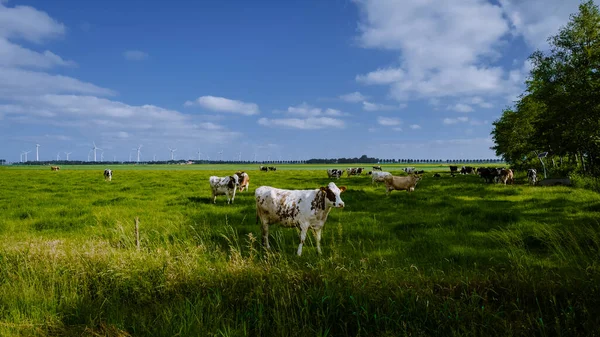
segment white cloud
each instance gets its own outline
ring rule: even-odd
[[[40,43],[44,40],[63,36],[65,32],[65,28],[63,24],[56,21],[44,12],[28,6],[23,6],[7,7],[0,2],[0,37],[11,39],[22,39],[36,43]]]
[[[384,126],[397,126],[402,124],[402,121],[398,118],[387,117],[379,116],[377,119],[378,124]]]
[[[447,125],[455,124],[459,123],[463,123],[469,121],[469,118],[467,117],[460,117],[456,118],[444,118],[443,123]]]
[[[357,103],[365,100],[369,98],[359,92],[354,92],[352,93],[346,94],[339,96],[340,99],[347,102],[353,103]]]
[[[56,66],[76,66],[75,62],[71,61],[66,61],[59,56],[47,50],[42,53],[39,53],[10,42],[4,38],[0,38],[0,66],[19,67],[23,67],[50,68]]]
[[[488,121],[486,120],[482,121],[478,120],[473,120],[472,118],[469,122],[470,125],[478,126],[481,125],[487,125],[488,123]]]
[[[402,109],[406,107],[407,106],[406,104],[402,104],[395,106],[376,103],[372,103],[367,101],[363,101],[363,110],[368,111],[387,111],[391,110]]]
[[[259,108],[257,104],[253,103],[249,103],[237,100],[228,99],[223,97],[207,96],[200,96],[197,100],[193,101],[189,101],[185,102],[184,106],[199,106],[212,111],[234,113],[245,115],[252,115],[259,114]]]
[[[480,106],[482,108],[492,108],[493,106],[494,105],[490,103],[485,101],[484,99],[478,96],[474,96],[476,97],[472,97],[468,102],[471,104]]]
[[[370,72],[365,75],[356,75],[356,81],[362,83],[369,85],[380,85],[389,84],[400,81],[404,76],[404,71],[398,68],[381,68],[374,71]]]
[[[136,50],[128,50],[123,53],[123,55],[127,60],[134,61],[139,61],[144,60],[148,58],[148,54],[142,51]]]
[[[410,128],[414,130],[421,129],[421,126],[417,124],[413,124],[409,126]]]
[[[458,103],[453,106],[450,106],[449,109],[459,112],[461,112],[465,113],[474,111],[474,109],[470,106],[466,104],[460,103]]]
[[[99,87],[90,83],[80,81],[70,77],[59,75],[53,75],[46,73],[13,68],[0,67],[0,97],[13,97],[23,95],[30,95],[50,93],[75,93],[99,95],[113,95],[116,93],[109,89]]]
[[[538,49],[544,49],[548,47],[547,38],[558,33],[559,28],[565,25],[569,19],[569,14],[577,13],[578,9],[579,1],[551,0],[529,0],[525,2],[520,0],[499,0],[504,12],[510,21],[513,34],[522,36],[529,46]]]
[[[328,117],[310,117],[305,119],[295,118],[274,119],[264,118],[260,118],[257,123],[264,126],[275,127],[294,128],[296,129],[311,130],[327,128],[345,128],[345,123],[341,120]]]

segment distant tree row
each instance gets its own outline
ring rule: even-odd
[[[600,11],[592,0],[580,4],[578,13],[571,15],[569,22],[559,30],[558,34],[547,39],[551,47],[549,52],[536,51],[529,58],[533,66],[526,83],[526,89],[514,106],[506,108],[499,119],[493,123],[494,127],[492,134],[495,145],[492,149],[515,168],[540,167],[540,157],[551,163],[555,170],[564,173],[576,170],[584,174],[598,176],[600,172]]]

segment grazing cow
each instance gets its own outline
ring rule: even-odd
[[[212,176],[208,179],[211,187],[212,192],[213,202],[216,203],[216,197],[219,195],[226,195],[228,200],[227,201],[228,204],[233,203],[235,197],[236,189],[239,184],[238,175],[234,173],[234,175],[226,177],[222,177]]]
[[[377,182],[383,182],[385,181],[385,177],[393,175],[391,173],[383,171],[375,171],[373,172],[372,173],[372,184],[374,184]]]
[[[342,175],[344,171],[339,169],[327,169],[327,172],[328,178],[335,178],[339,179]]]
[[[415,174],[422,174],[426,171],[422,170],[418,170],[413,172]]]
[[[347,168],[346,170],[348,177],[354,175],[361,175],[364,169],[365,168]]]
[[[458,171],[458,167],[456,166],[449,166],[451,174],[453,174],[457,172]]]
[[[421,178],[420,176],[412,175],[410,176],[387,176],[384,181],[386,186],[386,195],[389,195],[390,192],[394,190],[405,190],[408,192],[413,192],[418,182]]]
[[[259,169],[261,171],[268,171],[268,168],[265,166],[260,166]]]
[[[51,171],[56,171],[60,170],[60,167],[58,166],[51,166]]]
[[[379,171],[382,171],[382,168],[379,164],[378,166],[373,166],[373,168],[372,166],[373,170]]]
[[[491,182],[497,181],[497,179],[501,172],[501,169],[493,168],[484,168],[482,167],[477,169],[477,172],[480,176],[482,178],[488,183],[493,183]]]
[[[536,185],[537,179],[537,173],[535,169],[529,169],[527,170],[527,174],[528,180],[530,185]]]
[[[416,170],[416,168],[414,167],[407,167],[403,169],[403,171],[410,174],[415,172]]]
[[[108,180],[106,181],[111,181],[112,179],[112,170],[110,169],[106,169],[104,171],[104,175],[105,181]]]
[[[513,177],[514,177],[513,172],[511,169],[502,169],[499,176],[500,181],[503,182],[506,186],[507,182],[511,184],[512,184],[514,180]]]
[[[239,188],[239,192],[243,192],[244,188],[247,192],[248,191],[249,185],[249,175],[246,173],[242,171],[237,171],[236,174],[238,176]]]
[[[289,190],[279,189],[268,186],[261,186],[255,190],[257,224],[260,219],[262,227],[262,237],[265,248],[270,249],[268,238],[269,234],[269,225],[278,223],[285,227],[296,227],[300,229],[300,243],[297,250],[297,255],[300,256],[302,252],[302,247],[306,237],[308,229],[312,229],[315,237],[317,248],[317,253],[321,253],[320,243],[322,230],[332,207],[341,208],[345,206],[339,195],[346,190],[346,186],[337,187],[335,183],[330,182],[327,186],[312,190]]]
[[[268,170],[271,171],[276,171],[277,170],[276,167],[273,167],[272,166],[268,167]]]
[[[460,171],[461,174],[472,174],[476,172],[474,168],[469,166],[462,166],[461,170]]]
[[[436,178],[438,178],[442,176],[438,173],[436,173],[432,176]]]

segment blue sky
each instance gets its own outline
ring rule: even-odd
[[[529,66],[526,59],[536,48],[547,49],[546,38],[556,33],[577,10],[578,1],[550,0],[455,0],[404,1],[400,0],[213,1],[13,0],[0,0],[0,158],[18,162],[22,151],[29,151],[28,160],[35,159],[35,143],[39,143],[40,160],[66,159],[65,152],[71,152],[70,159],[87,160],[93,142],[104,151],[104,159],[128,160],[141,143],[141,160],[170,159],[169,147],[176,148],[175,159],[202,158],[235,158],[263,160],[369,156],[384,158],[480,159],[494,157],[490,141],[491,122],[521,93]]]

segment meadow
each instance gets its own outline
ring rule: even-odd
[[[447,165],[412,165],[428,171],[412,193],[394,191],[387,197],[382,186],[372,186],[370,177],[343,177],[333,182],[349,189],[341,195],[347,207],[331,211],[323,232],[322,255],[317,254],[310,234],[300,257],[295,254],[298,243],[298,230],[275,227],[271,230],[271,251],[262,250],[256,218],[253,191],[262,185],[293,189],[315,189],[328,183],[325,167],[345,167],[351,165],[277,165],[277,172],[259,172],[257,165],[152,165],[144,166],[113,166],[113,182],[103,181],[103,166],[62,167],[57,173],[46,167],[0,167],[0,336],[486,336],[600,336],[600,194],[575,187],[530,187],[521,173],[513,186],[486,184],[476,175],[450,177]],[[250,174],[250,192],[238,193],[232,206],[221,196],[212,205],[207,177],[229,175],[241,168]],[[134,217],[140,220],[140,249],[135,248]],[[401,165],[382,165],[384,169],[399,174]],[[431,176],[442,171],[441,179]]]

